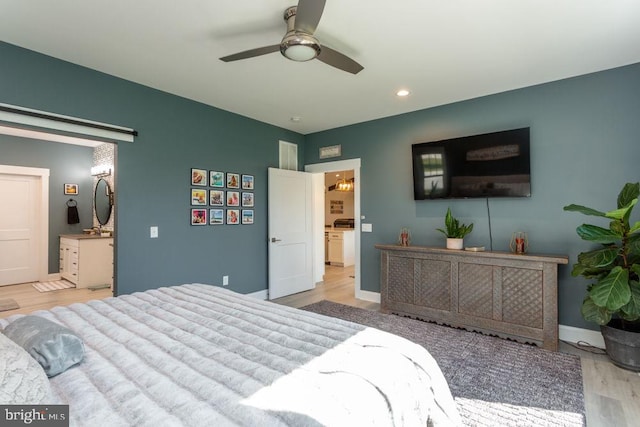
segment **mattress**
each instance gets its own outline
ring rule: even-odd
[[[35,312],[74,331],[84,341],[85,355],[83,362],[50,379],[55,403],[69,405],[71,425],[84,426],[321,426],[451,426],[461,424],[452,396],[437,363],[423,347],[395,335],[353,323],[263,301],[210,285],[186,284]],[[16,315],[0,321],[3,327],[22,315]]]

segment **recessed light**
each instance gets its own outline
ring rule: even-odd
[[[405,89],[401,89],[396,92],[396,95],[399,97],[405,97],[409,95],[410,93],[409,91]]]
[[[301,121],[302,119],[302,117],[298,116],[293,116],[290,118],[290,122],[291,121],[296,123]]]

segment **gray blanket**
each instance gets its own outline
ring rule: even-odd
[[[50,380],[56,403],[70,404],[71,425],[88,426],[284,426],[392,426],[453,426],[461,423],[445,379],[435,361],[424,348],[397,336],[356,324],[259,300],[209,285],[191,284],[154,290],[33,313],[61,324],[78,334],[84,341],[86,356],[83,362]],[[20,315],[0,320],[3,327]]]

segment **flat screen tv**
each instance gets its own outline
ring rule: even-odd
[[[531,197],[530,176],[530,137],[529,128],[517,129],[417,144],[412,145],[414,200],[450,198],[524,197]]]

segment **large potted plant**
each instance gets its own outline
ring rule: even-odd
[[[565,206],[563,210],[578,212],[587,215],[606,218],[609,222],[609,228],[588,224],[581,224],[576,230],[581,239],[600,245],[595,249],[580,253],[572,271],[573,276],[581,275],[592,281],[588,286],[581,313],[585,320],[592,321],[600,325],[608,355],[615,364],[626,369],[640,372],[640,222],[630,225],[630,216],[640,194],[640,183],[626,183],[617,197],[617,209],[605,212],[574,204]]]
[[[447,238],[447,249],[463,249],[463,238],[473,230],[473,224],[468,225],[462,224],[455,218],[452,215],[450,208],[448,208],[445,218],[445,229],[438,228],[437,230],[443,233]]]

